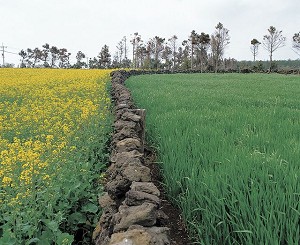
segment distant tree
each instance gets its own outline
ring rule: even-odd
[[[285,46],[285,44],[286,38],[282,35],[282,31],[278,31],[274,26],[270,26],[270,27],[268,30],[268,34],[263,36],[263,47],[269,52],[270,62],[269,71],[273,70],[272,69],[273,53],[278,49],[284,46]]]
[[[300,54],[300,31],[299,33],[295,33],[293,37],[293,47],[295,51],[299,56]]]
[[[209,34],[205,34],[203,31],[200,35],[197,35],[197,40],[196,47],[197,45],[196,54],[196,61],[199,65],[200,67],[200,71],[203,72],[204,66],[207,62],[208,58],[208,54],[207,54],[209,46],[210,46],[210,38]]]
[[[132,45],[133,49],[132,50],[133,54],[132,52],[132,62],[133,68],[136,68],[137,64],[136,50],[137,48],[140,44],[140,42],[142,42],[141,36],[140,36],[137,31],[135,34],[134,32],[132,39],[130,41]]]
[[[181,68],[183,62],[184,56],[183,51],[183,47],[182,46],[178,47],[178,49],[176,55],[177,67],[176,65],[177,70],[179,68]]]
[[[182,43],[183,48],[182,48],[181,52],[180,56],[181,54],[181,63],[180,68],[184,70],[190,69],[191,67],[191,62],[190,55],[191,51],[190,53],[191,47],[190,42],[188,40],[184,40]]]
[[[250,49],[253,55],[253,59],[255,63],[256,57],[258,54],[258,49],[260,44],[261,44],[258,40],[254,38],[254,39],[251,40],[251,44]]]
[[[21,56],[21,65],[20,66],[21,68],[25,68],[26,66],[26,60],[28,56],[27,52],[22,49],[19,53],[19,56]]]
[[[224,62],[225,71],[234,72],[236,72],[238,69],[238,61],[236,59],[232,58],[226,59],[225,57]]]
[[[191,69],[195,68],[194,67],[194,55],[195,45],[197,45],[198,41],[198,34],[194,31],[196,30],[193,30],[190,35],[188,41],[189,39],[191,51]]]
[[[94,69],[101,68],[99,66],[99,62],[97,58],[95,56],[94,58],[90,58],[88,63],[90,63],[88,65],[90,69]]]
[[[162,51],[164,50],[164,46],[165,38],[162,38],[158,36],[153,37],[155,38],[150,39],[148,45],[149,43],[150,51],[153,55],[153,58],[154,62],[153,67],[154,69],[158,69],[159,67],[161,55]]]
[[[77,60],[76,65],[75,63],[73,67],[79,69],[83,67],[86,67],[87,65],[86,63],[81,60],[87,57],[86,56],[82,51],[78,51],[76,55],[76,62]]]
[[[141,67],[146,68],[145,66],[145,62],[147,59],[148,55],[148,51],[146,46],[142,43],[140,43],[136,48],[136,67],[139,68]]]
[[[50,49],[51,58],[50,61],[50,67],[52,68],[56,67],[56,62],[58,61],[59,57],[59,50],[56,46],[52,46]]]
[[[225,50],[225,49],[230,42],[229,30],[224,27],[222,23],[219,22],[215,28],[216,29],[214,33],[211,36],[211,48],[213,64],[215,72],[218,72],[218,67],[220,62],[223,57]]]
[[[176,55],[177,45],[177,41],[178,37],[175,35],[172,36],[172,37],[168,39],[170,50],[171,48],[172,56],[172,62],[173,62],[172,66],[172,70],[174,71],[176,63]]]
[[[105,69],[110,67],[111,61],[111,55],[109,51],[109,47],[106,45],[104,45],[101,50],[101,51],[98,56],[99,60],[99,67],[101,68],[105,68]]]
[[[45,67],[50,67],[49,63],[50,53],[50,45],[47,43],[42,46],[43,49],[41,50],[42,54],[42,59],[44,68]]]
[[[116,59],[117,58],[118,58],[117,60],[120,66],[122,64],[123,56],[123,55],[125,51],[125,44],[123,39],[120,41],[119,41],[116,47],[118,51]]]
[[[26,60],[27,66],[28,67],[34,68],[34,67],[38,66],[39,61],[42,59],[42,54],[40,49],[38,48],[32,49],[28,48],[26,52],[27,54]]]
[[[164,62],[163,66],[164,66],[165,69],[170,70],[173,65],[171,64],[173,63],[172,60],[172,51],[171,47],[170,47],[166,44],[163,51],[162,50],[162,54],[161,57]]]
[[[193,69],[194,67],[194,60],[195,46],[197,45],[198,41],[198,34],[193,30],[188,38],[188,39],[183,41],[182,44],[184,46],[186,53],[187,51],[190,55],[190,59],[189,64],[190,69]]]
[[[59,50],[58,54],[59,64],[59,68],[70,68],[70,64],[69,60],[71,53],[68,52],[66,48],[62,48],[60,49]]]

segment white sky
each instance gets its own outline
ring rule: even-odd
[[[226,49],[225,56],[235,58],[239,60],[252,60],[252,55],[250,51],[250,41],[255,38],[262,42],[263,35],[267,34],[267,29],[272,25],[283,31],[283,35],[287,38],[286,46],[275,52],[273,59],[296,59],[300,57],[291,49],[293,34],[300,31],[300,0],[182,0],[43,0],[0,0],[0,17],[1,21],[0,42],[9,47],[7,51],[18,53],[22,49],[41,47],[46,43],[62,48],[66,48],[72,53],[71,61],[75,60],[76,53],[80,50],[90,57],[97,56],[104,44],[108,45],[112,54],[116,51],[115,47],[125,34],[129,40],[134,31],[140,33],[144,41],[157,35],[167,39],[176,34],[181,42],[186,39],[192,30],[212,34],[217,23],[221,22],[228,30],[231,38],[229,47]],[[18,64],[19,56],[6,53],[6,62]],[[261,45],[257,59],[268,60],[268,54]]]

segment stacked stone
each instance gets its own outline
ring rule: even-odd
[[[144,165],[144,136],[145,110],[134,109],[130,93],[124,85],[125,80],[129,77],[130,73],[123,71],[116,71],[111,74],[112,78],[112,97],[115,103],[115,112],[114,133],[112,141],[112,145],[111,164],[107,171],[106,176],[107,182],[105,186],[105,193],[99,200],[103,213],[93,235],[94,240],[96,245],[165,245],[170,244],[168,236],[168,228],[162,226],[167,223],[167,217],[160,209],[161,202],[159,189],[151,181],[150,169]]]

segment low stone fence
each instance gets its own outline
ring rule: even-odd
[[[125,80],[131,75],[137,75],[143,73],[138,71],[116,71],[111,73],[112,79],[112,95],[115,105],[115,113],[114,132],[112,140],[112,152],[110,160],[111,164],[106,173],[105,194],[99,199],[99,203],[103,211],[102,215],[93,235],[93,239],[96,245],[165,245],[170,244],[168,233],[169,229],[163,226],[167,221],[167,217],[160,209],[161,202],[160,197],[160,192],[151,179],[150,169],[144,165],[144,144],[145,110],[137,109],[134,108],[130,93],[124,85]]]

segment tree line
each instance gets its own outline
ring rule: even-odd
[[[131,36],[129,41],[125,35],[118,43],[116,47],[117,51],[112,58],[108,45],[104,45],[97,56],[87,59],[86,55],[81,51],[76,52],[76,64],[70,64],[70,54],[66,48],[59,48],[55,46],[51,46],[47,43],[40,48],[21,50],[19,54],[21,57],[21,67],[71,68],[88,68],[92,69],[103,68],[129,68],[179,70],[197,70],[203,72],[212,71],[217,72],[221,70],[236,70],[240,63],[234,58],[225,59],[224,56],[226,48],[230,43],[230,38],[229,31],[220,21],[215,27],[214,32],[210,34],[202,32],[198,33],[193,29],[185,41],[179,42],[178,37],[174,35],[168,39],[157,36],[144,41],[138,31]],[[277,30],[274,26],[270,26],[266,35],[263,36],[261,43],[258,39],[254,38],[249,42],[251,51],[253,55],[253,60],[255,63],[261,44],[269,54],[269,68],[270,72],[274,67],[273,56],[274,52],[286,45],[286,37],[283,36],[282,31]],[[293,49],[300,57],[300,31],[292,36],[293,44]],[[128,54],[130,45],[132,53]]]

